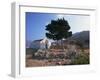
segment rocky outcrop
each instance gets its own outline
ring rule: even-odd
[[[63,59],[72,59],[76,57],[77,55],[81,53],[81,50],[76,49],[74,45],[74,47],[72,47],[73,45],[68,48],[70,49],[61,50],[50,50],[40,49],[35,53],[34,54],[33,58],[40,59],[56,59],[54,58],[58,59],[56,58]],[[70,48],[70,47],[71,47],[72,48]]]

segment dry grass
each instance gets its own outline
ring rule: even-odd
[[[32,56],[32,54],[27,54],[26,57],[26,67],[38,67],[47,66],[51,66],[64,65],[70,65],[71,63],[71,59],[39,59],[41,60],[37,59],[33,59]],[[89,54],[87,56],[88,58],[90,51],[89,53],[89,49],[84,49],[84,53],[85,53]],[[58,52],[60,51],[54,50],[50,50],[53,51]],[[80,58],[79,60],[81,60]],[[83,58],[83,57],[82,56],[82,58]],[[82,60],[83,62],[83,59]],[[78,62],[79,62],[79,61],[78,60]],[[75,62],[75,64],[76,64],[76,63]]]

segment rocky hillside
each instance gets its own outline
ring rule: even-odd
[[[89,31],[81,31],[83,32],[78,32],[74,34],[70,37],[70,39],[75,40],[82,41],[83,42],[87,40],[89,40]]]
[[[69,38],[67,40],[68,42],[73,41],[79,43],[80,43],[85,47],[89,48],[90,36],[90,35],[89,31],[81,31],[83,32],[78,32],[74,34]]]

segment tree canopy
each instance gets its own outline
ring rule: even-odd
[[[60,40],[65,39],[71,36],[72,36],[72,32],[68,30],[70,30],[70,27],[68,21],[63,18],[62,19],[52,20],[51,21],[47,26],[46,24],[46,29],[44,30],[47,30],[46,37],[50,39],[56,40]]]

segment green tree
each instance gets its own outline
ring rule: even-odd
[[[62,42],[62,40],[67,38],[71,36],[72,36],[72,32],[68,30],[70,30],[70,25],[69,27],[68,21],[63,18],[62,19],[52,20],[51,21],[47,26],[46,24],[46,31],[47,29],[46,37],[50,39],[56,40],[58,40],[56,41],[61,40],[61,44]],[[63,46],[63,45],[62,44],[62,46]]]

